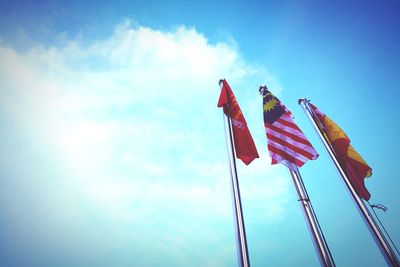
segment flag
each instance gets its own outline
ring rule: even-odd
[[[295,170],[303,165],[308,159],[313,160],[317,158],[318,154],[294,121],[291,112],[266,88],[262,89],[263,101],[263,106],[264,122],[268,143],[268,148],[269,154],[272,159],[272,164],[282,163],[290,169]]]
[[[236,157],[240,159],[247,165],[251,163],[254,159],[259,157],[256,147],[253,140],[242,112],[230,87],[226,80],[220,80],[220,85],[222,82],[222,88],[217,106],[223,108],[225,114],[230,117],[232,124],[234,144],[236,153]]]
[[[355,150],[350,143],[350,140],[342,129],[316,107],[310,103],[310,105],[317,117],[333,149],[339,163],[345,172],[358,196],[366,200],[370,200],[370,194],[366,188],[364,182],[364,178],[372,176],[372,169]]]

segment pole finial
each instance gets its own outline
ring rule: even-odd
[[[226,80],[224,78],[219,80],[219,85],[224,81]]]
[[[265,85],[260,85],[259,89],[259,93],[262,94],[264,93],[264,90],[268,90],[267,86]]]
[[[311,101],[306,98],[300,98],[299,100],[298,98],[298,102],[299,106],[302,102],[306,102],[307,103]]]

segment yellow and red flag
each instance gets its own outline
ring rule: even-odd
[[[226,80],[221,80],[220,83],[222,83],[222,88],[218,103],[218,107],[223,107],[225,114],[230,117],[232,124],[234,144],[236,153],[236,157],[240,159],[247,165],[251,163],[254,159],[259,157],[256,147],[253,140],[242,112],[230,87]]]
[[[370,192],[365,188],[364,179],[372,175],[372,169],[355,150],[350,143],[350,140],[342,129],[316,107],[310,103],[310,105],[314,111],[322,125],[324,131],[331,144],[336,155],[339,163],[345,172],[358,196],[366,200],[370,200]]]

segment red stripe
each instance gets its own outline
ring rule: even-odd
[[[288,132],[283,129],[272,124],[270,124],[269,123],[268,128],[284,135],[293,140],[298,142],[312,147],[312,145],[305,139],[298,135]]]
[[[272,152],[295,164],[296,166],[301,167],[305,162],[302,161],[297,158],[296,157],[289,154],[284,151],[280,150],[280,149],[268,144],[268,150]]]
[[[315,156],[314,155],[305,150],[298,147],[294,145],[289,143],[282,139],[272,135],[267,134],[267,138],[270,140],[274,141],[279,144],[289,148],[290,149],[299,154],[309,159],[311,159]]]
[[[280,118],[276,121],[282,124],[295,130],[301,131],[297,125],[292,121],[292,122],[284,120],[285,119]]]

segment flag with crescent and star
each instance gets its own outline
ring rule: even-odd
[[[292,113],[265,87],[260,88],[263,98],[263,106],[264,122],[268,143],[268,148],[269,154],[272,159],[272,164],[280,163],[286,166],[291,170],[295,170],[303,165],[308,160],[315,160],[318,156],[318,154],[300,129],[293,120]]]

